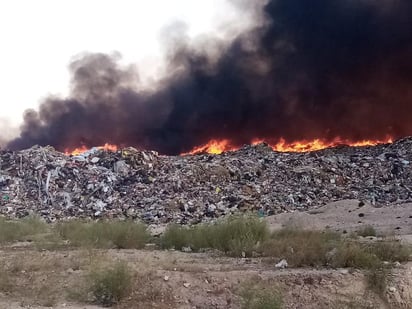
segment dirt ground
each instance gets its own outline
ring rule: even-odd
[[[119,308],[196,308],[200,309],[213,308],[241,308],[241,291],[253,285],[263,289],[274,288],[283,295],[284,307],[288,309],[349,308],[412,308],[412,263],[406,263],[395,268],[387,291],[383,297],[379,296],[368,290],[364,275],[361,271],[346,269],[278,269],[274,266],[277,261],[258,258],[227,258],[215,252],[201,253],[185,253],[176,251],[144,250],[91,250],[81,249],[39,250],[26,243],[19,243],[0,248],[0,265],[4,271],[0,275],[0,308],[57,308],[86,309],[99,308],[80,299],[76,293],[82,290],[85,275],[93,265],[106,261],[124,260],[137,273],[133,278],[133,292],[129,298],[116,307]],[[369,205],[359,206],[359,201],[343,201],[334,203],[307,213],[284,214],[267,218],[272,230],[291,225],[311,229],[331,229],[350,232],[364,225],[372,225],[380,232],[396,234],[405,241],[410,241],[412,232],[412,205],[404,205],[385,208],[375,208]]]
[[[302,212],[286,213],[274,216],[268,217],[267,220],[272,229],[278,229],[283,227],[292,226],[307,229],[321,229],[329,228],[336,231],[345,232],[352,232],[368,225],[373,226],[377,232],[386,235],[412,235],[412,204],[405,204],[380,207],[375,207],[369,204],[361,202],[357,200],[343,200],[306,212]]]

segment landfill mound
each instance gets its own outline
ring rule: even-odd
[[[336,200],[355,199],[379,206],[412,202],[412,179],[411,174],[412,138],[405,138],[394,143],[367,147],[352,147],[342,146],[309,153],[285,153],[275,152],[265,144],[246,146],[239,150],[218,155],[205,154],[189,156],[162,156],[153,151],[139,151],[133,148],[127,148],[114,152],[94,148],[80,155],[68,156],[49,147],[36,146],[22,151],[0,151],[0,213],[11,218],[20,218],[32,214],[38,214],[50,222],[68,218],[126,218],[139,219],[150,224],[161,224],[172,222],[183,224],[197,223],[236,212],[253,211],[263,216],[294,210],[305,210],[315,208]]]

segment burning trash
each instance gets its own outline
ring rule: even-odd
[[[218,155],[205,154],[178,156],[163,156],[154,151],[140,151],[134,148],[112,149],[101,147],[91,149],[83,153],[66,154],[57,151],[53,148],[35,146],[24,151],[0,151],[0,213],[11,218],[23,217],[35,212],[49,221],[75,217],[82,218],[126,218],[139,219],[152,224],[174,222],[184,224],[202,222],[232,213],[250,211],[263,216],[287,211],[313,209],[330,202],[345,199],[356,199],[378,205],[412,202],[412,139],[406,138],[390,144],[381,144],[374,146],[340,146],[312,152],[278,152],[266,144],[252,145]]]

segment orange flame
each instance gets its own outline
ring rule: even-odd
[[[345,145],[353,147],[375,146],[379,144],[392,143],[392,138],[387,137],[386,139],[380,140],[371,140],[351,141],[346,139],[336,138],[331,141],[327,141],[319,139],[309,140],[305,140],[288,143],[282,138],[274,145],[270,145],[274,151],[283,152],[310,152],[324,149],[334,147],[341,145]]]
[[[295,141],[293,142],[286,142],[285,138],[280,138],[277,143],[273,144],[267,143],[274,151],[283,152],[310,152],[333,147],[340,145],[345,145],[355,147],[374,146],[379,144],[392,143],[393,141],[392,137],[388,137],[381,140],[369,140],[351,141],[346,139],[336,138],[334,140],[330,141],[319,139]],[[184,155],[192,155],[201,153],[218,154],[223,153],[221,152],[238,150],[240,147],[232,146],[231,140],[216,140],[214,139],[204,145],[196,147],[189,152],[181,154]],[[256,145],[264,142],[266,140],[256,139],[252,141],[252,145]]]
[[[274,151],[283,152],[310,152],[333,147],[340,145],[345,145],[355,147],[374,146],[380,144],[392,143],[393,139],[389,136],[384,139],[378,140],[369,140],[351,141],[346,139],[336,138],[330,141],[319,139],[295,141],[293,142],[287,142],[284,138],[280,138],[277,143],[267,143]],[[227,151],[234,151],[239,149],[239,146],[233,146],[233,143],[229,139],[216,140],[218,139],[213,139],[203,145],[195,147],[195,148],[188,152],[183,153],[180,155],[193,155],[202,153],[215,154],[220,154]],[[69,149],[65,149],[65,155],[79,155],[89,150],[90,148],[83,145],[83,146],[71,150]],[[119,149],[118,146],[107,143],[102,146],[94,147],[102,150],[115,152]],[[262,139],[254,139],[251,144],[256,145],[266,141]]]
[[[217,140],[213,139],[206,144],[198,147],[196,147],[189,152],[180,154],[183,155],[192,155],[202,153],[216,154],[220,154],[223,152],[232,150],[236,150],[236,147],[231,146],[230,141],[225,139],[223,140]]]
[[[74,150],[65,149],[65,154],[68,155],[72,155],[74,156],[79,155],[89,150],[90,148],[83,145],[83,146],[73,149]],[[118,150],[118,147],[115,145],[107,143],[106,143],[102,146],[93,147],[101,150],[110,151],[114,152]]]

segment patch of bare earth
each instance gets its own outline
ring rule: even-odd
[[[397,264],[391,271],[382,293],[373,292],[363,270],[323,268],[293,268],[279,269],[274,266],[279,261],[273,258],[232,258],[216,252],[199,253],[162,250],[134,250],[81,249],[73,248],[64,241],[44,238],[51,243],[21,242],[8,243],[0,246],[0,309],[35,308],[85,309],[100,308],[89,289],[88,274],[97,267],[103,269],[118,261],[126,263],[131,275],[131,287],[126,296],[112,306],[119,309],[134,308],[245,308],[245,296],[249,290],[263,298],[274,291],[282,297],[282,308],[291,309],[325,309],[334,308],[338,309],[395,308],[412,309],[412,262]],[[411,243],[411,214],[408,205],[386,208],[378,208],[352,200],[333,203],[306,213],[283,214],[266,219],[272,230],[294,227],[311,230],[330,230],[349,235],[358,231],[371,233],[393,235],[407,243]]]
[[[246,286],[256,286],[260,288],[274,288],[283,295],[284,308],[411,308],[411,278],[412,264],[405,264],[396,269],[385,297],[389,301],[385,303],[380,297],[369,291],[362,272],[339,269],[276,269],[273,264],[261,259],[239,259],[223,257],[214,253],[185,253],[173,251],[127,250],[78,250],[40,251],[27,247],[7,247],[0,251],[1,272],[0,277],[0,308],[99,308],[84,299],[76,298],[75,292],[82,289],[85,276],[93,265],[102,261],[112,261],[121,260],[126,262],[134,273],[131,295],[113,307],[118,308],[241,308],[240,290]]]

